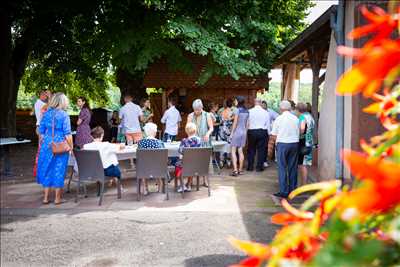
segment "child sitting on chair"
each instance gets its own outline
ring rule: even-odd
[[[99,151],[104,171],[105,176],[114,177],[120,180],[121,176],[121,172],[118,163],[116,152],[119,150],[124,148],[124,144],[114,144],[107,142],[103,142],[104,132],[103,128],[99,126],[92,129],[91,134],[94,140],[90,143],[84,145],[83,148],[85,150],[95,150]]]
[[[201,147],[201,140],[196,134],[197,129],[196,124],[190,122],[186,124],[185,131],[187,135],[187,138],[182,139],[179,148],[178,152],[180,153],[180,160],[176,163],[175,168],[175,175],[178,179],[182,174],[182,162],[181,160],[183,156],[183,148],[188,147]],[[191,191],[192,177],[188,177],[188,180],[186,186],[181,184],[178,190],[179,194],[182,190],[187,191]]]

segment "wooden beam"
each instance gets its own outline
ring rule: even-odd
[[[316,134],[318,131],[318,109],[320,89],[319,88],[320,82],[320,78],[319,73],[322,65],[325,52],[325,47],[321,46],[317,46],[313,45],[307,49],[308,56],[310,60],[310,64],[313,76],[312,85],[312,114],[314,118],[316,123],[315,132]],[[317,133],[315,136],[317,137]]]

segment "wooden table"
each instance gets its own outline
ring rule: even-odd
[[[4,163],[3,168],[1,171],[1,176],[7,176],[9,177],[14,175],[11,171],[10,153],[10,149],[9,149],[11,145],[24,144],[29,143],[32,141],[27,139],[26,139],[19,141],[15,138],[14,137],[11,137],[7,138],[0,138],[0,150],[3,157]]]

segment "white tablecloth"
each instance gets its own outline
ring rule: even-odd
[[[19,141],[15,139],[17,138],[0,138],[0,144],[1,146],[8,145],[21,144],[25,143],[29,143],[32,141],[27,139],[26,139]]]
[[[124,160],[136,158],[136,154],[137,146],[135,145],[133,146],[128,146],[124,149],[118,152],[117,153],[118,160]],[[171,143],[164,143],[165,148],[169,149],[168,150],[168,156],[171,157],[176,157],[180,156],[178,151],[180,142],[173,142]],[[224,141],[212,141],[212,145],[214,150],[214,152],[225,152],[229,151],[230,147],[228,143]]]

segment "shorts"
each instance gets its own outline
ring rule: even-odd
[[[105,169],[104,170],[104,175],[110,177],[115,177],[119,179],[121,178],[121,172],[118,165],[111,165]]]

